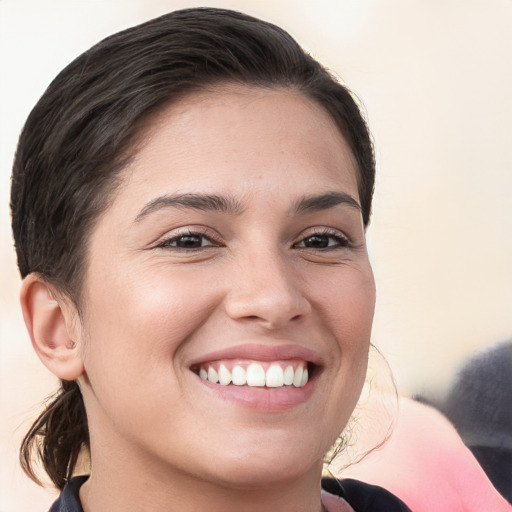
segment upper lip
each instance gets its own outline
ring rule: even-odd
[[[241,344],[202,355],[191,361],[190,365],[191,367],[214,361],[225,359],[242,359],[260,361],[274,361],[292,359],[299,359],[317,365],[322,365],[322,358],[317,352],[309,348],[293,344],[266,345],[262,344]]]

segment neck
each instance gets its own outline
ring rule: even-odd
[[[320,485],[322,465],[321,460],[303,474],[288,481],[284,480],[271,485],[243,484],[232,485],[201,479],[201,475],[186,474],[176,471],[162,463],[146,462],[129,454],[117,451],[114,458],[112,450],[102,450],[92,454],[93,468],[89,480],[81,487],[80,496],[84,512],[137,512],[144,509],[154,512],[299,512],[321,512]]]

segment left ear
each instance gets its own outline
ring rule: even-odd
[[[70,300],[65,298],[50,284],[38,274],[32,273],[25,278],[22,284],[20,299],[24,320],[35,351],[45,366],[54,374],[62,380],[74,380],[83,374],[84,370],[83,362],[77,341],[79,334],[76,309]]]

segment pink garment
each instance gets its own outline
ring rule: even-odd
[[[512,507],[494,488],[481,467],[447,419],[434,409],[408,399],[400,398],[400,410],[394,430],[388,442],[378,450],[370,454],[359,463],[341,471],[333,470],[338,478],[352,478],[383,487],[402,499],[415,512],[512,512]]]
[[[322,490],[321,496],[322,502],[327,510],[327,512],[354,512],[354,509],[342,498],[326,492]]]

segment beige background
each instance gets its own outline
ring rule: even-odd
[[[442,394],[461,361],[474,351],[512,336],[512,202],[510,198],[512,187],[512,0],[295,0],[252,1],[88,0],[0,0],[0,456],[0,512],[43,511],[53,497],[29,482],[17,467],[16,452],[20,437],[55,382],[32,353],[16,303],[19,285],[9,226],[8,195],[10,167],[18,133],[30,109],[57,72],[73,58],[105,35],[176,8],[197,5],[211,5],[235,8],[268,19],[288,29],[314,55],[337,72],[356,91],[366,107],[377,150],[378,177],[374,220],[368,236],[378,287],[378,306],[373,339],[389,360],[402,393],[424,392]]]

